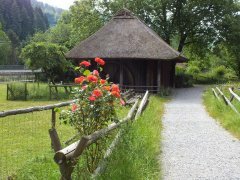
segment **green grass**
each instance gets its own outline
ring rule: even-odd
[[[205,106],[210,115],[219,122],[222,126],[236,137],[240,139],[240,118],[228,105],[227,107],[221,98],[221,102],[220,102],[215,98],[210,87],[210,89],[206,90],[203,96]],[[224,87],[223,90],[224,93],[227,97],[228,99],[230,96],[230,94],[228,90],[226,89],[229,87]],[[234,106],[239,110],[240,110],[240,102],[234,100],[233,103]]]
[[[129,179],[133,180],[150,179],[161,179],[161,170],[159,161],[160,157],[161,149],[161,133],[162,127],[161,118],[164,110],[163,106],[164,100],[157,96],[152,96],[148,105],[142,116],[138,120],[124,128],[124,133],[121,138],[120,142],[116,147],[108,161],[106,170],[98,179],[108,180],[112,179],[116,180]]]
[[[44,111],[38,112],[0,118],[0,179],[6,179],[7,176],[11,176],[17,179],[23,180],[28,179],[59,179],[60,176],[58,167],[53,160],[53,156],[54,154],[50,146],[50,140],[48,132],[51,126],[51,111]],[[58,101],[6,101],[6,85],[2,84],[0,86],[0,111],[15,109],[55,103]],[[56,122],[57,129],[61,141],[64,142],[71,137],[76,134],[75,130],[71,127],[67,125],[60,125],[59,121]],[[128,108],[118,108],[118,115],[121,119],[126,113]]]
[[[12,91],[12,93],[9,93],[9,99],[12,100],[25,100],[25,94],[27,94],[27,100],[35,100],[39,101],[41,100],[46,101],[50,99],[50,96],[49,87],[47,83],[27,83],[26,87],[27,91],[26,93],[25,91],[25,83],[21,82],[11,82],[13,83],[9,83],[9,86]],[[51,88],[52,96],[51,94],[51,99],[60,99],[62,100],[71,98],[71,94],[69,94],[70,90],[71,89],[67,88],[68,93],[63,87],[57,87],[58,93],[56,93],[55,88]],[[5,85],[0,85],[1,86],[5,86],[6,89],[6,83]],[[74,88],[73,86],[72,89]]]

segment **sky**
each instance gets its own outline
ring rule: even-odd
[[[45,3],[46,3],[50,5],[64,9],[67,9],[65,10],[69,9],[69,8],[73,3],[75,0],[37,0]]]

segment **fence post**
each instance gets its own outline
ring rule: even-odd
[[[62,149],[58,134],[55,128],[56,120],[56,112],[54,111],[54,107],[52,110],[51,125],[51,129],[49,129],[49,133],[51,140],[51,145],[55,152],[56,152]]]
[[[52,109],[52,116],[51,121],[52,129],[55,129],[56,121],[56,113],[54,109]]]
[[[24,84],[25,88],[25,97],[24,98],[26,102],[27,99],[27,83]]]
[[[5,99],[9,100],[9,84],[7,84],[7,98]]]
[[[52,98],[51,85],[49,83],[49,98],[51,101]]]

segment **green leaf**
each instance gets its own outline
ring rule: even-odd
[[[75,71],[79,70],[81,68],[79,67],[75,67]]]
[[[103,70],[103,68],[102,67],[99,68],[100,70],[101,73]]]
[[[92,73],[88,70],[85,70],[83,74],[83,75],[87,76],[91,74]]]
[[[58,108],[54,108],[54,109],[55,112],[59,112],[62,111]]]

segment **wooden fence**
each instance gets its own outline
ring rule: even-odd
[[[64,148],[63,149],[56,129],[56,115],[55,108],[65,107],[75,102],[76,101],[71,101],[65,102],[44,106],[39,106],[21,109],[11,110],[0,112],[0,118],[16,115],[36,112],[41,111],[51,110],[51,129],[49,129],[49,133],[53,150],[55,151],[54,160],[59,166],[62,178],[67,180],[71,179],[71,175],[73,171],[74,167],[77,163],[80,156],[86,148],[105,136],[122,125],[130,121],[136,120],[141,114],[147,105],[148,101],[149,93],[147,90],[139,104],[140,95],[136,95],[133,91],[128,91],[122,94],[126,101],[132,100],[129,104],[133,104],[133,105],[125,118],[116,123],[112,123],[107,127],[103,129],[97,131],[89,135],[82,136],[79,140],[71,144]],[[111,154],[111,151],[120,137],[122,132],[120,131],[111,145],[109,149],[105,154],[104,159]],[[100,174],[100,170],[102,170],[104,165],[103,160],[99,165],[99,167],[95,170],[94,175]],[[80,135],[76,135],[64,143],[69,144],[73,140]]]
[[[214,87],[216,88],[212,88],[213,95],[214,95],[219,102],[223,102],[224,103],[232,109],[236,114],[240,115],[239,111],[237,109],[233,104],[234,103],[232,103],[235,98],[238,102],[240,102],[240,98],[234,91],[234,87],[230,87],[229,86],[228,91],[230,94],[230,98],[227,98],[227,97],[219,87]]]
[[[114,122],[107,127],[103,129],[96,131],[90,135],[82,136],[80,140],[77,141],[62,149],[61,146],[57,131],[54,127],[50,131],[50,135],[52,143],[55,153],[54,159],[55,161],[59,166],[62,177],[62,179],[70,180],[71,179],[71,175],[74,169],[74,168],[78,161],[80,156],[86,148],[94,143],[98,140],[104,137],[115,129],[119,128],[121,125],[126,123],[134,119],[136,120],[141,114],[147,104],[149,95],[149,92],[147,91],[144,96],[140,104],[138,109],[137,110],[138,104],[138,99],[137,99],[126,117],[117,123]],[[95,170],[95,174],[99,174],[99,170]],[[118,134],[116,138],[119,138],[119,134]],[[136,109],[137,111],[136,115],[135,116]],[[101,169],[103,168],[99,168],[97,169]]]

